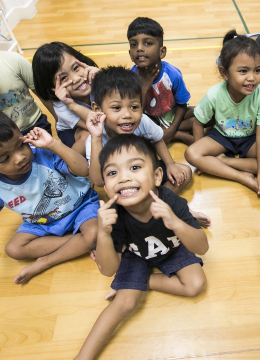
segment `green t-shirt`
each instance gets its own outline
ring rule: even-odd
[[[231,99],[227,89],[226,81],[218,84],[211,87],[195,108],[194,111],[195,116],[201,123],[206,124],[215,116],[216,124],[213,126],[224,136],[232,138],[239,138],[249,136],[256,133],[256,125],[260,125],[260,88],[259,86],[254,90],[252,94],[246,96],[240,103],[236,103]]]
[[[31,63],[17,53],[14,52],[0,51],[0,110],[7,114],[19,127],[21,131],[25,130],[34,125],[41,115],[41,110],[39,105],[34,100],[29,91],[29,88],[34,90],[32,68]]]

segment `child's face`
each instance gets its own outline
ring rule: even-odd
[[[122,99],[119,92],[114,92],[109,96],[105,97],[102,102],[101,109],[106,115],[105,127],[107,133],[110,138],[117,136],[119,134],[133,133],[140,123],[142,115],[142,109],[140,96],[136,96],[132,98],[126,97]],[[94,110],[100,111],[100,107]]]
[[[260,55],[255,58],[249,56],[245,53],[239,53],[234,59],[229,68],[227,72],[221,75],[228,81],[227,89],[233,101],[237,103],[241,101],[248,95],[252,94],[260,82]]]
[[[159,39],[150,35],[143,34],[139,34],[134,36],[129,39],[130,48],[129,53],[131,59],[139,68],[143,68],[153,66],[156,64],[159,65],[161,59],[165,57],[166,53],[166,47],[160,46]]]
[[[69,80],[73,81],[67,88],[72,98],[84,101],[84,98],[88,98],[91,91],[91,87],[86,79],[84,81],[84,68],[77,63],[76,58],[66,53],[63,54],[64,61],[63,63],[55,75],[54,80],[54,87],[56,84],[57,74],[60,78],[61,85]]]
[[[118,195],[117,203],[125,207],[141,206],[140,211],[147,202],[149,207],[152,199],[149,193],[150,190],[156,191],[156,186],[161,185],[162,175],[162,169],[158,168],[154,170],[152,162],[149,156],[139,152],[134,146],[129,149],[122,148],[120,154],[118,151],[109,157],[107,162],[104,167],[103,173],[105,185],[105,189],[110,199],[115,195]]]
[[[22,174],[27,173],[31,168],[32,161],[33,155],[29,145],[23,143],[24,138],[20,131],[14,129],[14,134],[11,140],[1,143],[0,148],[0,173],[4,175],[11,180],[18,180]]]

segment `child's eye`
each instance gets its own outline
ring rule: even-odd
[[[140,169],[141,167],[142,166],[134,165],[129,169],[134,171]]]
[[[148,41],[146,41],[145,44],[146,45],[150,46],[151,44],[152,46],[152,42]]]
[[[1,164],[4,164],[8,162],[9,158],[9,156],[6,157],[6,158],[0,161]]]
[[[78,63],[76,66],[75,64],[74,71],[78,70],[79,66]]]
[[[136,43],[130,43],[130,47],[132,48],[136,46]]]
[[[256,73],[260,73],[260,68],[258,69],[255,70]]]
[[[113,176],[117,174],[117,171],[113,170],[109,172],[108,171],[107,176]]]
[[[116,111],[120,110],[121,107],[119,106],[113,106],[112,109]]]
[[[141,107],[138,105],[132,105],[131,108],[133,110],[137,110]]]
[[[248,71],[244,70],[240,70],[239,72],[243,74],[244,74]]]
[[[67,76],[64,76],[60,77],[61,82],[66,80],[68,77]]]

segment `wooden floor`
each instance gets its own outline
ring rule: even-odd
[[[260,359],[260,251],[259,200],[254,192],[236,183],[219,179],[206,175],[199,176],[194,173],[193,182],[181,195],[189,201],[191,208],[204,212],[212,217],[212,226],[206,231],[211,248],[203,258],[205,271],[208,281],[207,292],[193,299],[184,298],[153,292],[144,294],[136,312],[120,326],[100,355],[100,360],[141,360],[200,359],[209,360]],[[127,2],[118,0],[110,2],[103,0],[39,0],[36,5],[38,12],[33,19],[21,21],[13,30],[27,58],[31,58],[37,48],[44,43],[57,40],[73,45],[93,58],[99,66],[122,64],[131,67],[126,36],[127,25],[137,16],[148,16],[160,22],[165,32],[165,44],[168,48],[167,61],[180,68],[191,95],[190,105],[195,105],[205,93],[209,87],[220,81],[215,64],[223,35],[232,27],[241,33],[259,31],[260,1],[226,0],[193,0],[159,1],[143,0]],[[11,260],[4,252],[5,244],[14,234],[21,221],[18,215],[5,209],[0,214],[1,227],[0,244],[0,360],[66,360],[73,359],[102,309],[107,305],[103,299],[109,288],[111,280],[99,274],[95,263],[86,256],[59,265],[35,277],[26,286],[18,286],[13,283],[13,278],[28,262]],[[175,161],[184,161],[184,145],[176,143],[169,147]],[[104,199],[104,192],[98,188],[99,195]]]

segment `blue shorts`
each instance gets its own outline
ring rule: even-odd
[[[208,136],[217,142],[221,145],[229,150],[225,155],[229,157],[235,157],[235,155],[239,155],[240,159],[241,158],[245,157],[249,150],[256,141],[256,134],[251,135],[246,137],[236,138],[231,138],[223,136],[217,129],[214,128],[210,130],[206,136]]]
[[[97,212],[99,208],[99,204],[98,195],[93,189],[89,189],[83,200],[82,204],[72,212],[66,216],[62,218],[51,223],[45,225],[39,224],[33,224],[28,222],[24,222],[17,231],[18,232],[33,234],[40,237],[51,235],[62,236],[67,233],[71,233],[75,234],[83,223],[93,218],[97,218]]]
[[[34,125],[23,131],[21,131],[22,135],[24,135],[24,136],[29,132],[35,127],[39,127],[46,130],[50,135],[52,135],[51,124],[48,122],[47,117],[45,114],[42,114],[39,118]]]
[[[111,286],[114,290],[131,289],[143,291],[147,291],[147,285],[150,274],[151,267],[155,267],[159,269],[162,273],[168,276],[169,278],[175,275],[176,272],[190,265],[197,263],[201,264],[203,267],[203,262],[201,258],[197,257],[196,255],[185,248],[181,243],[177,248],[176,246],[174,253],[167,258],[159,262],[151,264],[150,262],[127,250],[122,254],[121,262]]]
[[[57,134],[61,141],[63,143],[67,146],[71,148],[75,142],[75,134],[77,127],[76,127],[72,129],[69,129],[61,131],[57,131]]]

